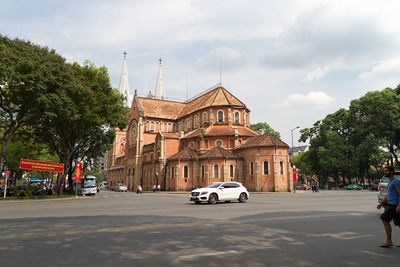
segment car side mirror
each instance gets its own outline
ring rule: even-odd
[[[222,189],[221,190],[225,188],[226,187],[221,187],[218,189]]]

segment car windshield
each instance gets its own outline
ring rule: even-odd
[[[96,179],[86,179],[82,180],[84,181],[84,187],[95,187],[96,185]]]
[[[204,188],[217,188],[223,183],[214,183],[210,185],[209,185],[206,187]]]

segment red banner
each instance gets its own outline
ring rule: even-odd
[[[297,182],[297,171],[294,167],[293,172],[293,182]]]
[[[25,159],[21,159],[19,168],[21,169],[32,170],[40,171],[59,172],[63,172],[64,170],[64,164],[62,163],[56,163],[40,161]]]
[[[5,173],[5,177],[8,178],[10,177],[11,171],[10,170],[6,170]]]
[[[75,172],[75,182],[81,182],[81,163],[79,162],[76,163]]]

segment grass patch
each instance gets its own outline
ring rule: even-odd
[[[16,200],[33,199],[49,199],[60,198],[64,198],[71,197],[71,195],[46,195],[42,196],[38,196],[22,197],[18,197],[14,196],[10,197],[3,198],[5,197],[0,197],[0,201],[3,200]]]

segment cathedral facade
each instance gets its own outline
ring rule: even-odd
[[[250,129],[250,111],[247,106],[219,84],[184,102],[165,100],[161,74],[161,60],[160,62],[158,79],[154,97],[151,93],[146,97],[139,97],[136,92],[132,99],[129,123],[124,131],[118,131],[113,147],[108,154],[108,187],[120,183],[125,183],[130,190],[134,190],[139,183],[145,190],[151,190],[153,185],[160,185],[162,190],[173,191],[189,191],[196,187],[204,187],[214,182],[235,181],[240,182],[250,191],[273,191],[280,192],[293,190],[293,183],[288,155],[288,145],[275,136],[256,132]],[[124,61],[123,72],[126,66]]]

